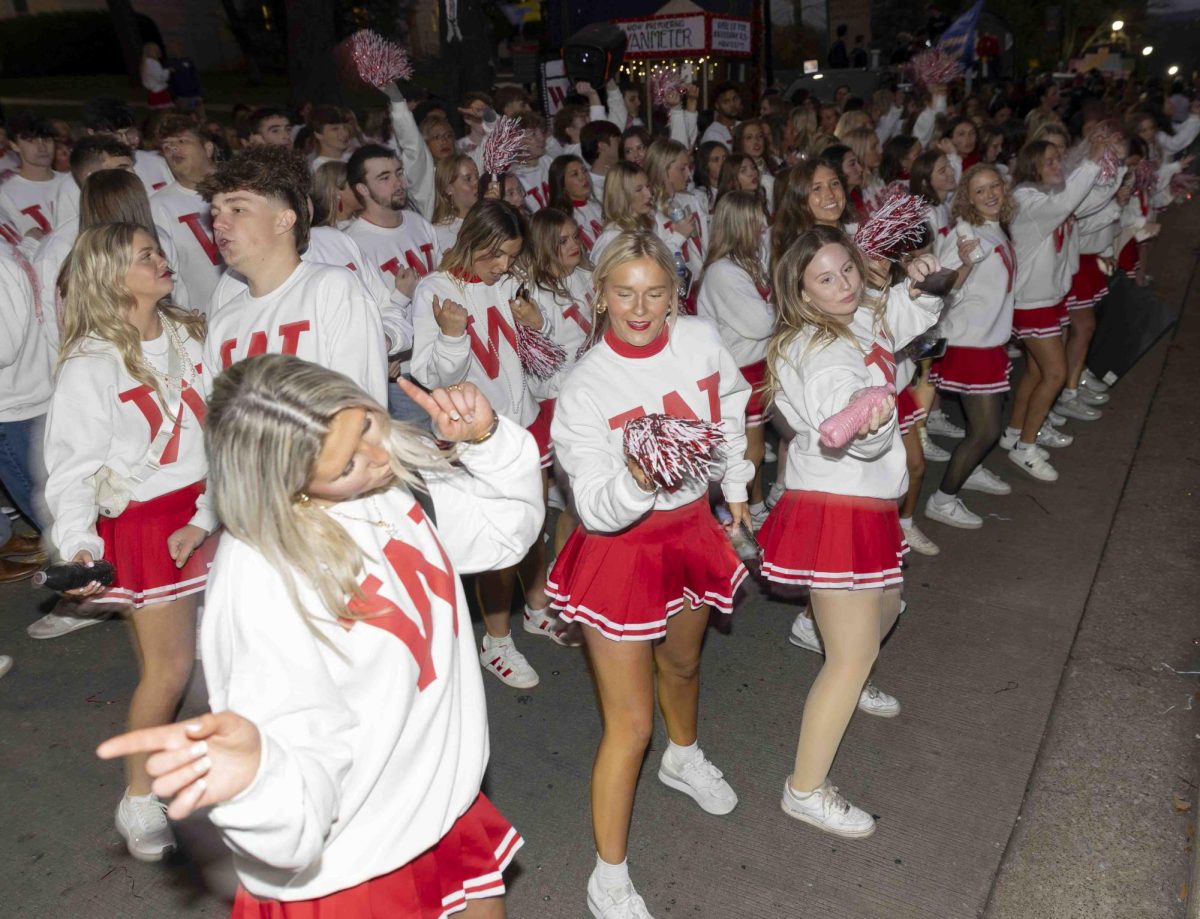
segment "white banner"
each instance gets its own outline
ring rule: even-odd
[[[705,52],[705,17],[700,15],[615,23],[628,35],[627,57],[654,57],[700,53]]]
[[[546,111],[552,117],[563,107],[565,98],[572,90],[569,80],[566,75],[564,63],[561,58],[548,61],[542,65],[542,77]]]
[[[711,51],[715,53],[725,52],[730,53],[750,54],[752,50],[752,40],[750,22],[746,20],[734,19],[723,19],[716,17],[712,18]]]

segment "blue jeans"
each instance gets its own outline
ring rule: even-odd
[[[49,515],[44,503],[44,487],[46,475],[43,456],[43,439],[45,414],[18,421],[0,422],[0,481],[18,509],[32,525],[43,532],[49,527]],[[11,522],[0,513],[0,544],[7,541],[11,534]]]
[[[388,413],[395,420],[411,424],[426,432],[431,431],[431,422],[428,413],[418,405],[393,381],[388,382]]]

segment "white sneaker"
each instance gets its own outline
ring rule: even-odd
[[[29,637],[35,639],[48,639],[62,636],[81,629],[106,621],[107,616],[84,616],[80,617],[51,612],[43,616],[28,626],[26,632]]]
[[[751,514],[751,518],[752,528],[754,532],[758,532],[765,523],[768,518],[771,510],[764,505],[764,509],[760,512]]]
[[[737,806],[738,798],[728,782],[724,780],[722,772],[709,761],[700,750],[690,761],[681,765],[673,761],[668,751],[662,756],[658,776],[665,785],[688,795],[707,813],[718,815],[728,814]]]
[[[907,527],[902,527],[903,534],[910,548],[917,553],[928,556],[937,556],[940,552],[940,548],[920,530],[915,522]]]
[[[919,428],[919,439],[925,460],[931,462],[945,462],[949,460],[951,453],[932,441],[924,428]]]
[[[1090,370],[1085,368],[1081,381],[1081,385],[1086,387],[1094,393],[1107,393],[1110,388],[1109,384],[1105,383],[1094,375]]]
[[[569,647],[580,647],[583,643],[579,627],[563,622],[551,614],[548,607],[540,610],[533,609],[526,604],[524,609],[523,622],[523,627],[526,632],[548,638],[560,646]]]
[[[587,904],[594,919],[653,919],[646,906],[642,897],[637,894],[631,881],[627,881],[617,887],[605,889],[600,884],[594,871],[587,884]]]
[[[1058,473],[1048,461],[1036,453],[1034,449],[1019,450],[1015,449],[1008,453],[1009,460],[1037,480],[1045,482],[1055,482],[1059,477]]]
[[[770,442],[766,442],[764,446],[764,452],[763,463],[773,463],[777,461],[778,457],[775,449]]]
[[[784,495],[787,489],[782,483],[776,482],[771,485],[764,503],[768,510],[772,509]]]
[[[136,859],[147,862],[158,861],[176,848],[176,841],[166,818],[166,806],[155,795],[131,796],[127,789],[118,806],[115,816],[116,829],[124,839],[129,853]]]
[[[1052,409],[1048,413],[1046,420],[1046,423],[1054,427],[1061,427],[1069,420],[1064,416],[1059,414]]]
[[[940,408],[929,413],[925,422],[925,428],[930,434],[957,439],[965,438],[966,433],[965,429],[955,425]]]
[[[823,644],[816,630],[814,619],[801,612],[794,619],[789,636],[789,642],[796,646],[801,647],[819,654],[823,654]]]
[[[485,634],[480,654],[480,661],[485,670],[495,676],[503,683],[514,688],[525,689],[538,685],[539,677],[527,660],[516,648],[510,635],[502,639],[497,639]]]
[[[14,662],[12,656],[0,655],[0,678],[10,671]]]
[[[552,508],[561,511],[566,510],[566,498],[556,480],[552,478],[548,490],[546,503],[548,508]]]
[[[1083,402],[1077,397],[1066,400],[1060,399],[1054,404],[1054,410],[1059,414],[1068,418],[1083,421],[1096,421],[1103,415],[1099,410]]]
[[[1010,434],[1006,432],[1000,437],[999,446],[1003,449],[1010,452],[1014,450],[1019,442],[1019,434]],[[1042,447],[1035,444],[1032,446],[1032,450],[1043,459],[1049,459],[1049,452]]]
[[[1110,396],[1106,393],[1095,392],[1088,388],[1081,385],[1077,390],[1076,399],[1084,404],[1094,407],[1104,406],[1110,402]]]
[[[927,501],[925,507],[925,514],[928,518],[946,525],[963,529],[979,529],[983,523],[982,518],[967,509],[961,500],[956,497],[949,505],[943,505],[935,504],[932,496]]]
[[[1049,424],[1043,424],[1037,436],[1036,443],[1041,447],[1064,448],[1069,446],[1073,443],[1074,439],[1073,435],[1067,434],[1058,430]]]
[[[1012,490],[1011,486],[995,473],[979,464],[963,484],[964,489],[995,495],[1010,495]]]
[[[868,681],[861,692],[857,707],[862,713],[884,718],[895,718],[901,713],[901,706],[897,699],[880,690],[872,683]]]
[[[1006,344],[1005,348],[1007,356],[1011,359],[1017,359],[1021,357],[1023,353],[1021,348],[1011,343]]]
[[[792,790],[789,782],[785,782],[785,787],[781,802],[782,809],[787,815],[837,836],[848,838],[866,838],[875,831],[875,821],[869,814],[845,800],[835,787],[827,780],[821,787],[809,793],[799,793]]]

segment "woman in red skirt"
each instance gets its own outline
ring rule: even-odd
[[[899,704],[867,683],[882,641],[900,614],[901,559],[905,549],[896,506],[907,485],[906,463],[892,398],[884,399],[845,447],[836,449],[820,445],[819,425],[845,408],[861,390],[896,383],[896,351],[938,321],[941,299],[913,293],[905,282],[879,294],[867,291],[865,259],[845,234],[819,226],[803,234],[784,255],[774,273],[780,327],[768,350],[768,378],[775,405],[796,433],[787,459],[786,492],[762,528],[763,574],[772,582],[808,589],[826,660],[811,688],[804,709],[794,769],[784,789],[781,805],[786,814],[837,835],[854,838],[870,835],[875,829],[871,815],[843,799],[827,776],[851,716],[866,694],[869,713],[889,717],[899,714]],[[910,261],[907,276],[915,282],[937,268],[936,259],[926,254]]]
[[[468,381],[427,393],[401,380],[408,395],[429,414],[443,450],[398,422],[345,376],[292,356],[272,354],[239,361],[217,379],[210,402],[208,439],[213,503],[225,527],[208,591],[201,639],[211,710],[201,718],[123,735],[100,746],[100,757],[150,752],[149,767],[176,820],[203,806],[231,849],[239,882],[233,919],[442,919],[454,913],[479,919],[502,919],[505,870],[523,840],[480,790],[489,752],[483,677],[473,664],[474,639],[459,572],[501,568],[521,558],[539,533],[543,514],[535,441],[516,422],[496,415],[483,393]]]
[[[745,455],[744,413],[751,389],[711,322],[677,315],[678,300],[672,253],[650,231],[620,233],[607,247],[594,273],[598,341],[575,366],[558,397],[552,429],[557,457],[569,476],[580,526],[564,546],[546,587],[563,620],[582,623],[603,717],[603,733],[592,772],[592,815],[597,861],[586,890],[591,915],[603,919],[650,916],[630,880],[626,859],[634,796],[641,765],[653,731],[656,688],[669,742],[657,772],[661,782],[693,798],[709,814],[728,814],[738,798],[698,745],[699,656],[711,607],[730,614],[735,592],[747,573],[708,506],[709,481],[687,480],[673,489],[660,488],[623,449],[623,426],[632,419],[651,413],[720,423],[724,432],[722,490],[735,524],[750,526],[746,489],[754,468]]]
[[[106,588],[95,582],[71,594],[126,605],[142,674],[131,700],[128,721],[132,729],[168,724],[176,713],[194,664],[197,596],[205,589],[211,544],[204,541],[218,523],[200,499],[205,487],[206,466],[202,429],[206,412],[201,367],[202,321],[170,304],[173,277],[156,239],[140,226],[110,223],[81,232],[66,266],[62,358],[47,423],[45,450],[48,472],[46,499],[53,518],[50,539],[60,558],[88,565],[104,557],[115,566],[115,580]],[[151,792],[144,756],[134,754],[126,760],[127,789],[116,812],[116,825],[134,858],[156,861],[175,847],[162,805]]]

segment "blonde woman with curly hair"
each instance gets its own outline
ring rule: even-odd
[[[125,605],[142,673],[130,703],[128,723],[133,730],[170,723],[183,696],[195,658],[196,604],[206,584],[211,544],[204,543],[218,521],[201,501],[207,469],[202,441],[205,410],[202,360],[203,322],[170,303],[174,277],[154,236],[134,224],[105,224],[82,230],[63,272],[65,296],[61,359],[47,423],[45,448],[48,476],[45,493],[53,521],[49,540],[60,559],[88,566],[103,558],[115,567],[115,577],[106,587],[95,581],[69,595]],[[134,858],[154,862],[176,847],[162,805],[152,793],[143,755],[132,755],[126,761],[127,788],[116,812],[116,826]]]
[[[787,455],[786,491],[761,530],[764,576],[773,583],[807,589],[826,658],[805,702],[793,772],[785,784],[781,805],[786,814],[835,835],[860,839],[876,829],[870,813],[847,802],[829,781],[830,768],[855,708],[883,718],[899,715],[900,703],[868,682],[882,641],[900,612],[901,562],[905,549],[896,503],[907,487],[906,459],[897,423],[894,396],[881,401],[844,448],[823,447],[819,427],[866,389],[896,383],[896,351],[938,321],[941,299],[919,294],[906,283],[878,293],[867,289],[865,259],[849,239],[837,229],[820,225],[801,235],[780,260],[773,278],[780,324],[767,352],[768,387],[775,406],[796,433]],[[907,268],[910,281],[918,282],[937,268],[936,258],[921,256]]]
[[[703,268],[708,235],[708,203],[687,190],[692,169],[690,152],[680,143],[670,140],[658,140],[652,143],[647,154],[645,166],[654,198],[654,215],[659,236],[672,254],[679,253],[687,273],[685,294],[681,299],[680,307],[683,312],[694,314],[699,281]]]
[[[214,386],[206,434],[214,504],[227,530],[214,563],[201,636],[211,715],[113,738],[99,748],[101,757],[153,752],[149,764],[176,820],[203,807],[233,852],[238,881],[234,917],[307,915],[427,917],[454,913],[475,919],[498,919],[504,915],[502,874],[523,840],[480,790],[489,755],[484,687],[473,657],[473,631],[459,574],[512,564],[537,536],[543,516],[533,440],[517,425],[496,415],[484,395],[469,382],[426,393],[406,382],[409,396],[427,411],[443,451],[412,427],[390,421],[385,408],[345,376],[289,355],[272,354],[241,361],[222,374]]]
[[[721,423],[725,438],[717,476],[736,525],[750,525],[745,491],[754,469],[745,457],[744,415],[750,388],[711,322],[679,315],[673,255],[652,232],[624,232],[607,247],[593,275],[596,297],[595,343],[569,375],[558,398],[552,431],[560,462],[569,479],[580,524],[557,558],[547,589],[563,620],[580,623],[596,682],[604,729],[592,773],[591,804],[597,860],[587,886],[587,905],[596,919],[650,917],[630,878],[626,858],[637,779],[653,730],[656,693],[669,740],[657,774],[664,784],[691,797],[708,813],[724,816],[737,806],[736,794],[698,744],[699,658],[711,606],[727,615],[746,572],[708,505],[709,482],[690,480],[675,488],[664,489],[624,451],[624,424],[649,413]]]

